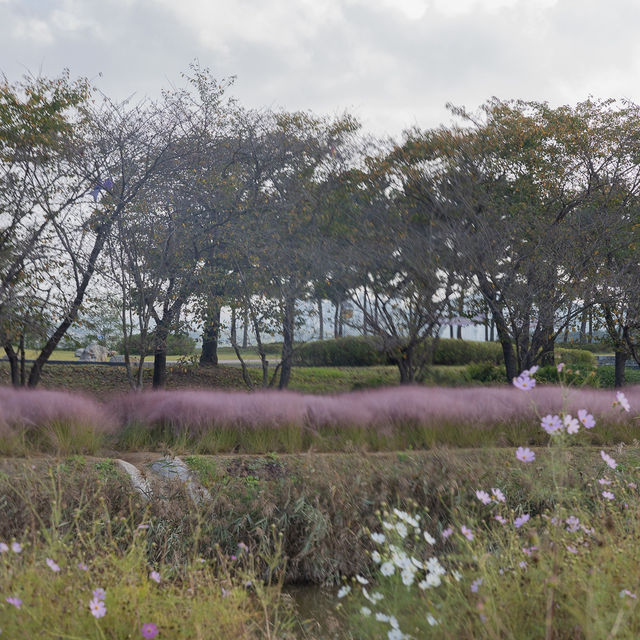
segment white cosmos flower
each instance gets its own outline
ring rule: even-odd
[[[401,571],[401,576],[403,584],[408,587],[412,585],[414,581],[415,575],[415,571],[412,566],[411,568],[408,567]]]
[[[443,575],[446,573],[446,569],[441,565],[437,557],[433,556],[428,560],[426,564],[426,568],[428,572],[437,574],[438,575]]]
[[[392,562],[387,561],[381,565],[380,570],[382,574],[382,575],[387,577],[393,575],[394,571],[395,573],[395,568]]]
[[[345,586],[341,587],[336,596],[340,599],[347,595],[351,592],[351,587],[348,585],[343,585]]]
[[[382,558],[381,557],[380,553],[377,551],[373,551],[371,555],[372,559],[375,563],[380,563]]]
[[[356,580],[357,580],[359,584],[364,585],[369,584],[369,581],[363,577],[359,575],[356,575]]]
[[[424,531],[423,534],[425,540],[428,544],[433,545],[436,543],[435,538],[434,538],[426,531]]]
[[[372,533],[371,535],[371,539],[378,544],[382,544],[385,542],[385,538],[384,534],[380,533]]]
[[[368,617],[370,616],[372,612],[370,608],[363,606],[360,610],[361,615]]]
[[[435,626],[439,624],[439,623],[431,613],[428,613],[427,616],[427,621],[430,626]]]
[[[389,616],[383,613],[379,612],[378,611],[375,615],[375,619],[380,622],[384,622],[388,623],[389,621]]]
[[[404,522],[400,522],[395,525],[396,530],[403,540],[407,535],[408,531],[406,526]]]

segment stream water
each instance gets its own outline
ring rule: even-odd
[[[299,638],[312,638],[316,640],[346,640],[350,637],[346,622],[336,611],[336,606],[339,602],[336,596],[337,588],[329,589],[314,585],[288,585],[283,590],[295,601],[300,619],[305,621],[306,634],[301,633]]]

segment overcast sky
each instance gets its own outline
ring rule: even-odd
[[[587,97],[627,97],[640,103],[640,40],[636,31],[640,20],[640,2],[633,0],[480,0],[215,0],[0,0],[0,70],[12,82],[28,71],[52,77],[68,66],[73,76],[87,76],[110,97],[157,95],[161,88],[180,83],[180,75],[195,58],[219,77],[238,76],[233,92],[247,106],[303,109],[332,114],[347,110],[355,114],[369,132],[397,135],[408,126],[430,127],[449,122],[446,102],[474,108],[492,96],[544,100],[557,104],[574,103]]]

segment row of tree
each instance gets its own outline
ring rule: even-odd
[[[540,103],[490,101],[476,114],[451,108],[459,124],[425,131],[408,130],[401,141],[376,141],[362,135],[353,118],[245,109],[229,96],[230,82],[217,82],[207,70],[192,66],[184,88],[164,93],[159,101],[116,103],[66,74],[56,79],[28,78],[18,84],[0,83],[0,334],[15,385],[36,386],[45,363],[73,325],[88,321],[93,301],[108,299],[121,327],[127,372],[132,388],[141,387],[143,362],[130,357],[132,350],[154,353],[153,387],[164,387],[168,336],[187,322],[201,326],[203,337],[202,364],[215,364],[222,306],[230,306],[250,329],[262,359],[262,385],[288,386],[302,300],[331,300],[337,310],[347,303],[358,312],[341,320],[377,337],[388,358],[397,364],[403,383],[423,376],[441,327],[455,318],[492,325],[503,348],[507,380],[534,364],[551,362],[556,338],[589,315],[601,318],[618,357],[618,382],[622,382],[626,357],[640,358],[636,247],[640,218],[640,108],[635,104],[591,101],[555,109]],[[276,332],[283,337],[282,361],[271,372],[263,342]],[[25,336],[39,336],[40,353],[26,371]],[[242,357],[234,331],[231,342]]]

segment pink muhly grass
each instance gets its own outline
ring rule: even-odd
[[[13,435],[22,429],[42,429],[54,423],[65,423],[88,427],[99,433],[110,433],[116,430],[117,425],[99,403],[82,394],[60,391],[37,389],[17,389],[10,387],[0,387],[0,436]]]
[[[591,414],[601,416],[612,422],[630,422],[629,414],[611,409],[616,394],[607,390],[570,389],[563,404],[563,390],[556,386],[539,386],[526,393],[506,385],[492,388],[449,388],[406,386],[321,396],[293,392],[263,391],[254,392],[190,390],[132,393],[113,397],[103,405],[81,395],[55,391],[0,388],[0,435],[10,434],[18,427],[38,427],[62,420],[88,425],[101,432],[110,433],[120,426],[139,425],[149,428],[165,426],[176,435],[200,436],[213,429],[254,429],[294,427],[315,431],[322,428],[371,427],[383,433],[409,424],[439,429],[458,424],[476,429],[512,422],[527,421],[537,424],[534,404],[540,415],[557,415],[560,410],[576,415],[586,407]],[[640,406],[640,387],[629,387],[625,393],[632,405]]]

